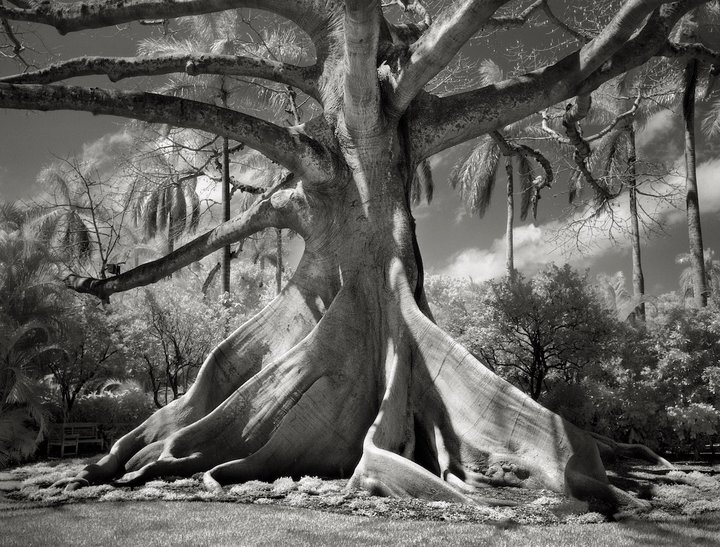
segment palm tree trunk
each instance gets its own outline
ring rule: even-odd
[[[230,185],[229,162],[229,143],[228,138],[223,137],[222,152],[223,171],[222,180],[222,193],[223,221],[226,222],[230,220]],[[228,245],[222,249],[222,289],[223,293],[230,291],[230,275],[231,247]]]
[[[282,251],[283,253],[282,230],[280,229],[276,229],[277,245],[276,270],[276,294],[280,294],[282,287],[282,274],[283,266]]]
[[[685,85],[683,100],[683,113],[685,128],[685,156],[686,178],[686,201],[689,244],[693,277],[693,283],[694,299],[697,307],[707,307],[708,293],[705,272],[702,235],[699,207],[698,189],[696,174],[695,139],[694,121],[695,112],[695,98],[697,79],[697,60],[690,60],[686,66],[684,75]]]
[[[642,300],[644,296],[644,277],[642,268],[639,221],[637,207],[636,149],[634,128],[631,122],[628,129],[628,175],[631,229],[632,269],[633,295],[638,304],[634,311],[634,315],[636,319],[644,322],[646,317],[645,312],[645,306]]]
[[[509,280],[514,279],[515,273],[514,265],[513,242],[514,205],[513,186],[513,173],[512,156],[507,156],[506,161],[507,185],[507,214],[506,237],[506,274]]]

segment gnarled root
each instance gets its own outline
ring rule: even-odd
[[[643,444],[625,443],[619,443],[605,436],[591,432],[590,434],[595,440],[597,444],[599,452],[603,462],[614,462],[618,457],[641,460],[670,469],[675,468],[670,462],[660,456]]]
[[[401,279],[380,290],[368,280],[346,280],[323,316],[309,292],[291,286],[258,317],[235,332],[209,356],[192,390],[119,441],[99,464],[86,468],[72,485],[111,480],[125,473],[119,484],[137,484],[162,475],[188,475],[203,471],[207,488],[218,489],[228,483],[308,474],[331,477],[352,476],[350,485],[386,495],[470,503],[503,504],[499,501],[476,496],[481,489],[495,485],[550,489],[589,501],[599,501],[603,509],[613,512],[620,506],[642,504],[609,484],[594,438],[541,406],[487,369],[427,318],[418,308],[407,283],[390,269],[391,280]]]

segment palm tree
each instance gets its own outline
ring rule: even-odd
[[[685,64],[683,72],[683,92],[682,99],[685,151],[686,201],[688,232],[693,282],[693,296],[697,307],[706,307],[709,293],[703,253],[703,246],[696,167],[695,116],[695,105],[698,93],[698,80],[708,78],[709,67],[703,65],[695,59],[691,59]],[[704,43],[708,45],[716,45],[717,37],[713,30],[706,33],[703,25],[699,21],[716,21],[720,11],[717,5],[710,3],[687,14],[681,21],[676,34],[675,40],[680,43]]]
[[[515,277],[513,236],[515,177],[519,180],[522,197],[520,215],[521,220],[525,221],[532,205],[533,216],[536,217],[540,189],[552,182],[552,174],[549,164],[540,153],[527,147],[510,144],[502,134],[507,133],[514,141],[522,138],[522,122],[508,127],[477,139],[476,144],[455,167],[450,176],[450,185],[460,193],[461,198],[471,213],[483,217],[490,203],[500,163],[500,156],[505,155],[506,191],[506,275],[511,280]],[[481,82],[487,85],[502,80],[504,76],[502,71],[494,62],[486,60],[480,64]],[[535,177],[534,170],[527,155],[537,158],[546,170],[545,177]]]
[[[638,109],[640,97],[635,102],[634,113],[623,120],[600,141],[594,153],[593,164],[599,168],[599,175],[607,187],[617,186],[627,188],[629,200],[630,239],[631,245],[633,298],[636,306],[632,317],[645,322],[645,285],[642,265],[640,224],[638,212],[638,182],[636,168],[637,157],[636,148],[636,123],[642,124],[648,120],[648,109]],[[631,95],[639,85],[630,75],[625,74],[606,84],[596,96],[595,117],[610,122],[627,112],[633,112]]]
[[[720,260],[714,260],[715,253],[714,250],[708,248],[704,250],[703,256],[705,279],[705,286],[711,288],[710,294],[715,295],[720,294]],[[681,273],[679,280],[681,290],[685,298],[689,297],[694,298],[695,282],[695,270],[691,253],[684,253],[676,256],[676,264],[687,265]]]
[[[135,204],[135,216],[136,226],[141,226],[143,231],[144,242],[162,236],[166,242],[165,254],[171,253],[174,249],[175,242],[185,233],[191,233],[195,231],[199,223],[200,207],[199,197],[196,191],[197,178],[193,176],[182,176],[177,173],[170,172],[160,185],[150,188],[138,198]]]
[[[450,185],[457,190],[470,213],[483,217],[490,203],[499,168],[502,143],[489,134],[479,138],[473,148],[456,166],[450,176]],[[516,175],[519,180],[522,197],[520,216],[521,220],[525,220],[532,205],[535,213],[536,200],[534,191],[537,187],[537,180],[532,166],[526,156],[507,153],[505,163],[507,206],[506,245],[506,273],[509,279],[514,277],[513,239],[514,207],[514,180]]]

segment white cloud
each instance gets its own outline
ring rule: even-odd
[[[530,276],[548,264],[554,262],[567,261],[569,246],[559,235],[560,223],[552,222],[540,226],[530,225],[517,227],[513,231],[514,262],[515,268]],[[483,281],[503,275],[505,271],[505,263],[506,243],[504,238],[496,238],[489,249],[469,248],[457,253],[443,269],[438,273],[455,277],[469,277],[478,282]],[[602,249],[603,253],[608,249]]]
[[[562,221],[553,221],[538,226],[532,225],[521,226],[513,229],[515,268],[527,275],[532,275],[550,263],[568,262],[576,267],[586,268],[605,255],[628,247],[629,242],[622,232],[627,233],[629,220],[628,194],[623,194],[615,203],[612,210],[587,221],[584,229],[578,232],[570,227],[571,222],[576,226],[587,212],[579,212],[570,219]],[[505,238],[496,238],[488,249],[467,248],[454,255],[438,273],[455,277],[469,277],[478,282],[504,275],[505,269]],[[697,171],[701,213],[708,214],[720,211],[720,157],[698,165]],[[654,217],[669,225],[685,221],[685,212],[666,201],[660,201],[648,196],[640,196],[640,206]],[[681,199],[684,195],[685,182],[684,175],[675,175],[662,182],[654,183],[654,193],[666,193],[674,190]],[[608,238],[608,228],[612,222],[617,239]],[[676,166],[682,164],[676,161]]]
[[[655,141],[670,132],[674,126],[676,118],[676,114],[669,110],[662,110],[652,115],[638,133],[636,139],[636,145],[639,150],[642,150]]]

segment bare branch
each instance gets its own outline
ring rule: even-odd
[[[297,212],[305,206],[304,197],[301,190],[293,185],[288,184],[292,178],[291,174],[282,182],[267,192],[244,213],[218,226],[179,248],[166,256],[139,266],[119,275],[103,279],[99,279],[70,275],[65,280],[67,286],[79,292],[92,294],[102,299],[106,299],[112,294],[151,284],[227,245],[231,244],[269,227],[298,229]]]
[[[330,153],[303,132],[306,126],[283,128],[258,118],[232,110],[204,103],[181,98],[150,93],[110,90],[72,86],[19,85],[0,83],[0,107],[24,109],[49,110],[74,110],[132,118],[154,123],[166,123],[180,127],[193,128],[228,137],[244,143],[296,173],[301,177],[316,181],[324,181],[333,176],[334,162]]]
[[[48,84],[75,77],[94,75],[107,75],[111,82],[115,82],[129,77],[150,76],[180,72],[184,72],[190,75],[207,74],[235,75],[261,78],[295,86],[314,98],[318,98],[317,83],[318,72],[316,67],[303,67],[287,64],[273,60],[231,55],[186,55],[182,54],[145,57],[83,57],[67,60],[36,71],[0,78],[0,82],[7,83]]]
[[[634,117],[639,107],[642,97],[639,93],[631,108],[627,111],[616,116],[606,127],[594,134],[585,138],[586,142],[592,142],[598,140],[603,137],[615,128],[618,124],[626,122]]]

